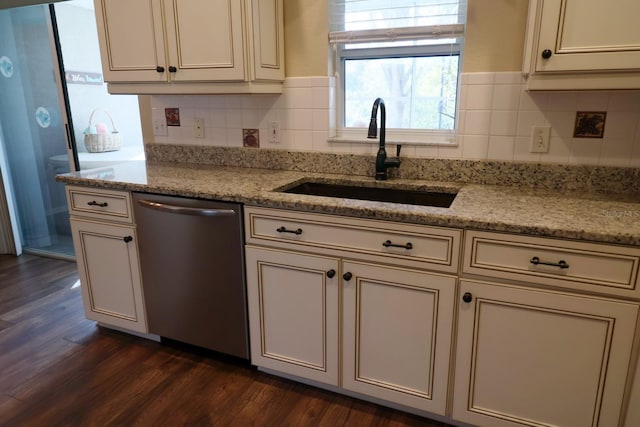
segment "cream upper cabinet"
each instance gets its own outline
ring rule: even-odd
[[[125,0],[95,0],[95,5],[104,75],[111,93],[279,93],[284,79],[283,24],[282,0],[146,0],[133,3]]]
[[[538,0],[530,2],[529,21],[524,70],[528,75],[528,89],[547,89],[551,90],[574,89],[631,89],[640,88],[640,30],[637,23],[637,18],[640,14],[640,3],[636,0],[612,0],[605,2],[597,0]]]
[[[620,425],[622,407],[634,338],[634,332],[638,314],[638,304],[602,298],[584,296],[472,281],[461,281],[457,339],[453,413],[454,420],[480,426],[558,426],[571,427]]]

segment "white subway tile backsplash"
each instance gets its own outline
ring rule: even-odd
[[[293,135],[294,139],[292,148],[299,151],[309,151],[313,149],[313,134],[311,130],[294,130]]]
[[[294,123],[293,130],[314,130],[313,123],[313,110],[297,109],[294,112]]]
[[[540,160],[544,162],[565,163],[569,162],[571,154],[571,148],[573,140],[570,138],[561,138],[552,136],[550,139],[549,152],[544,154],[540,154]]]
[[[529,137],[516,137],[514,147],[514,155],[513,160],[516,161],[537,162],[541,162],[541,153],[531,153],[530,150],[531,145],[531,141]]]
[[[549,95],[543,92],[529,92],[525,90],[523,85],[521,94],[520,99],[519,111],[543,111],[547,110]]]
[[[456,146],[404,144],[401,157],[426,157],[478,159],[626,166],[640,167],[640,92],[527,92],[520,72],[503,72],[499,73],[468,73],[462,75],[458,103],[460,107],[457,120],[458,132]],[[180,108],[182,127],[169,127],[167,137],[154,137],[156,142],[175,144],[202,144],[242,147],[242,127],[259,128],[262,147],[287,150],[310,150],[328,152],[375,155],[377,144],[326,141],[329,136],[335,136],[337,96],[334,77],[297,77],[286,79],[282,95],[247,95],[191,96],[160,95],[151,97],[152,115],[153,119],[164,118],[164,108]],[[576,111],[607,111],[604,139],[573,139]],[[536,125],[551,127],[551,140],[549,153],[530,153],[531,128]],[[205,138],[196,140],[193,136],[193,117],[205,118]],[[281,143],[269,143],[268,133],[271,121],[278,121],[281,129]]]
[[[493,111],[491,115],[490,136],[515,136],[517,128],[518,112],[516,111]]]
[[[317,131],[326,130],[329,125],[329,110],[325,108],[326,109],[317,109],[313,110],[313,130]]]
[[[579,139],[577,138],[573,140],[571,147],[571,154],[569,158],[569,163],[574,164],[598,164],[602,148],[602,139]]]
[[[465,159],[487,159],[488,152],[489,138],[488,136],[478,135],[464,135],[464,143],[462,151],[462,157]]]
[[[570,111],[575,112],[577,108],[577,94],[574,92],[556,92],[548,94],[548,103],[546,111],[552,112],[563,111],[565,112]]]
[[[490,85],[494,84],[495,80],[496,73],[488,72],[482,72],[478,73],[470,73],[462,74],[461,80],[463,85]]]
[[[494,74],[494,84],[499,85],[522,85],[523,81],[522,75],[520,73],[510,72],[498,72]]]
[[[640,113],[640,92],[636,91],[637,92],[613,92],[610,94],[608,111],[613,112],[631,112]]]
[[[313,108],[313,88],[303,87],[305,88],[293,88],[293,109],[309,109]]]
[[[231,128],[242,129],[242,109],[226,109],[226,127]]]
[[[606,117],[605,136],[608,139],[618,139],[633,140],[640,122],[638,117],[638,113],[626,112],[609,112]]]
[[[532,126],[542,126],[546,125],[546,118],[542,111],[520,111],[518,115],[516,133],[517,136],[531,136]]]
[[[576,94],[576,107],[578,111],[604,111],[608,108],[609,102],[609,92],[581,92]]]
[[[492,108],[493,98],[493,93],[494,85],[470,85],[467,89],[466,110],[489,110]]]
[[[546,113],[547,124],[551,127],[551,135],[557,137],[569,139],[573,137],[576,114],[575,111],[568,112],[564,111],[559,112],[550,112]]]
[[[492,110],[506,110],[517,111],[519,106],[521,91],[521,85],[511,85],[504,84],[502,85],[495,85],[493,92],[493,99]]]
[[[515,136],[495,136],[491,135],[489,139],[488,151],[487,158],[494,160],[513,161],[514,157],[515,143]]]
[[[491,110],[471,110],[466,112],[465,119],[465,124],[462,132],[466,135],[488,135],[491,125]]]
[[[259,111],[252,109],[241,109],[242,121],[242,128],[259,128],[260,124]]]
[[[616,139],[608,138],[602,145],[602,152],[606,152],[607,165],[612,166],[626,167],[630,166],[634,147],[633,140],[628,138],[620,139]]]

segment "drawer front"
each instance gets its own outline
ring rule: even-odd
[[[560,240],[556,239],[533,237],[474,231],[467,231],[465,235],[465,253],[463,265],[463,272],[530,282],[617,295],[640,297],[638,286],[638,266],[640,258],[640,248]]]
[[[133,223],[130,192],[122,191],[105,190],[82,187],[66,186],[69,211],[71,215],[128,223]]]
[[[247,207],[245,211],[247,243],[270,245],[289,249],[308,250],[344,257],[351,253],[360,258],[371,256],[382,262],[407,265],[420,268],[423,263],[428,263],[431,269],[448,272],[456,272],[458,266],[461,231],[457,230],[365,219],[357,219],[346,217],[269,209]]]

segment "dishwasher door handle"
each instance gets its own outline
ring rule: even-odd
[[[172,213],[185,215],[202,216],[212,217],[231,216],[237,213],[231,209],[218,209],[196,208],[172,205],[142,199],[137,201],[141,206],[159,211]]]

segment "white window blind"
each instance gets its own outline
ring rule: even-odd
[[[466,13],[466,0],[336,0],[331,2],[330,15],[330,32],[329,37],[331,43],[358,43],[378,41],[385,41],[459,38],[463,36]]]
[[[461,65],[461,56],[466,20],[466,0],[329,0],[329,42],[335,49],[335,68],[338,79],[338,130],[346,138],[352,130],[354,135],[361,133],[358,129],[365,127],[373,100],[377,97],[384,98],[387,108],[387,126],[393,135],[396,128],[397,134],[415,141],[433,142],[432,134],[425,137],[424,132],[446,132],[449,142],[456,122],[458,78]],[[423,132],[417,138],[412,132]]]

